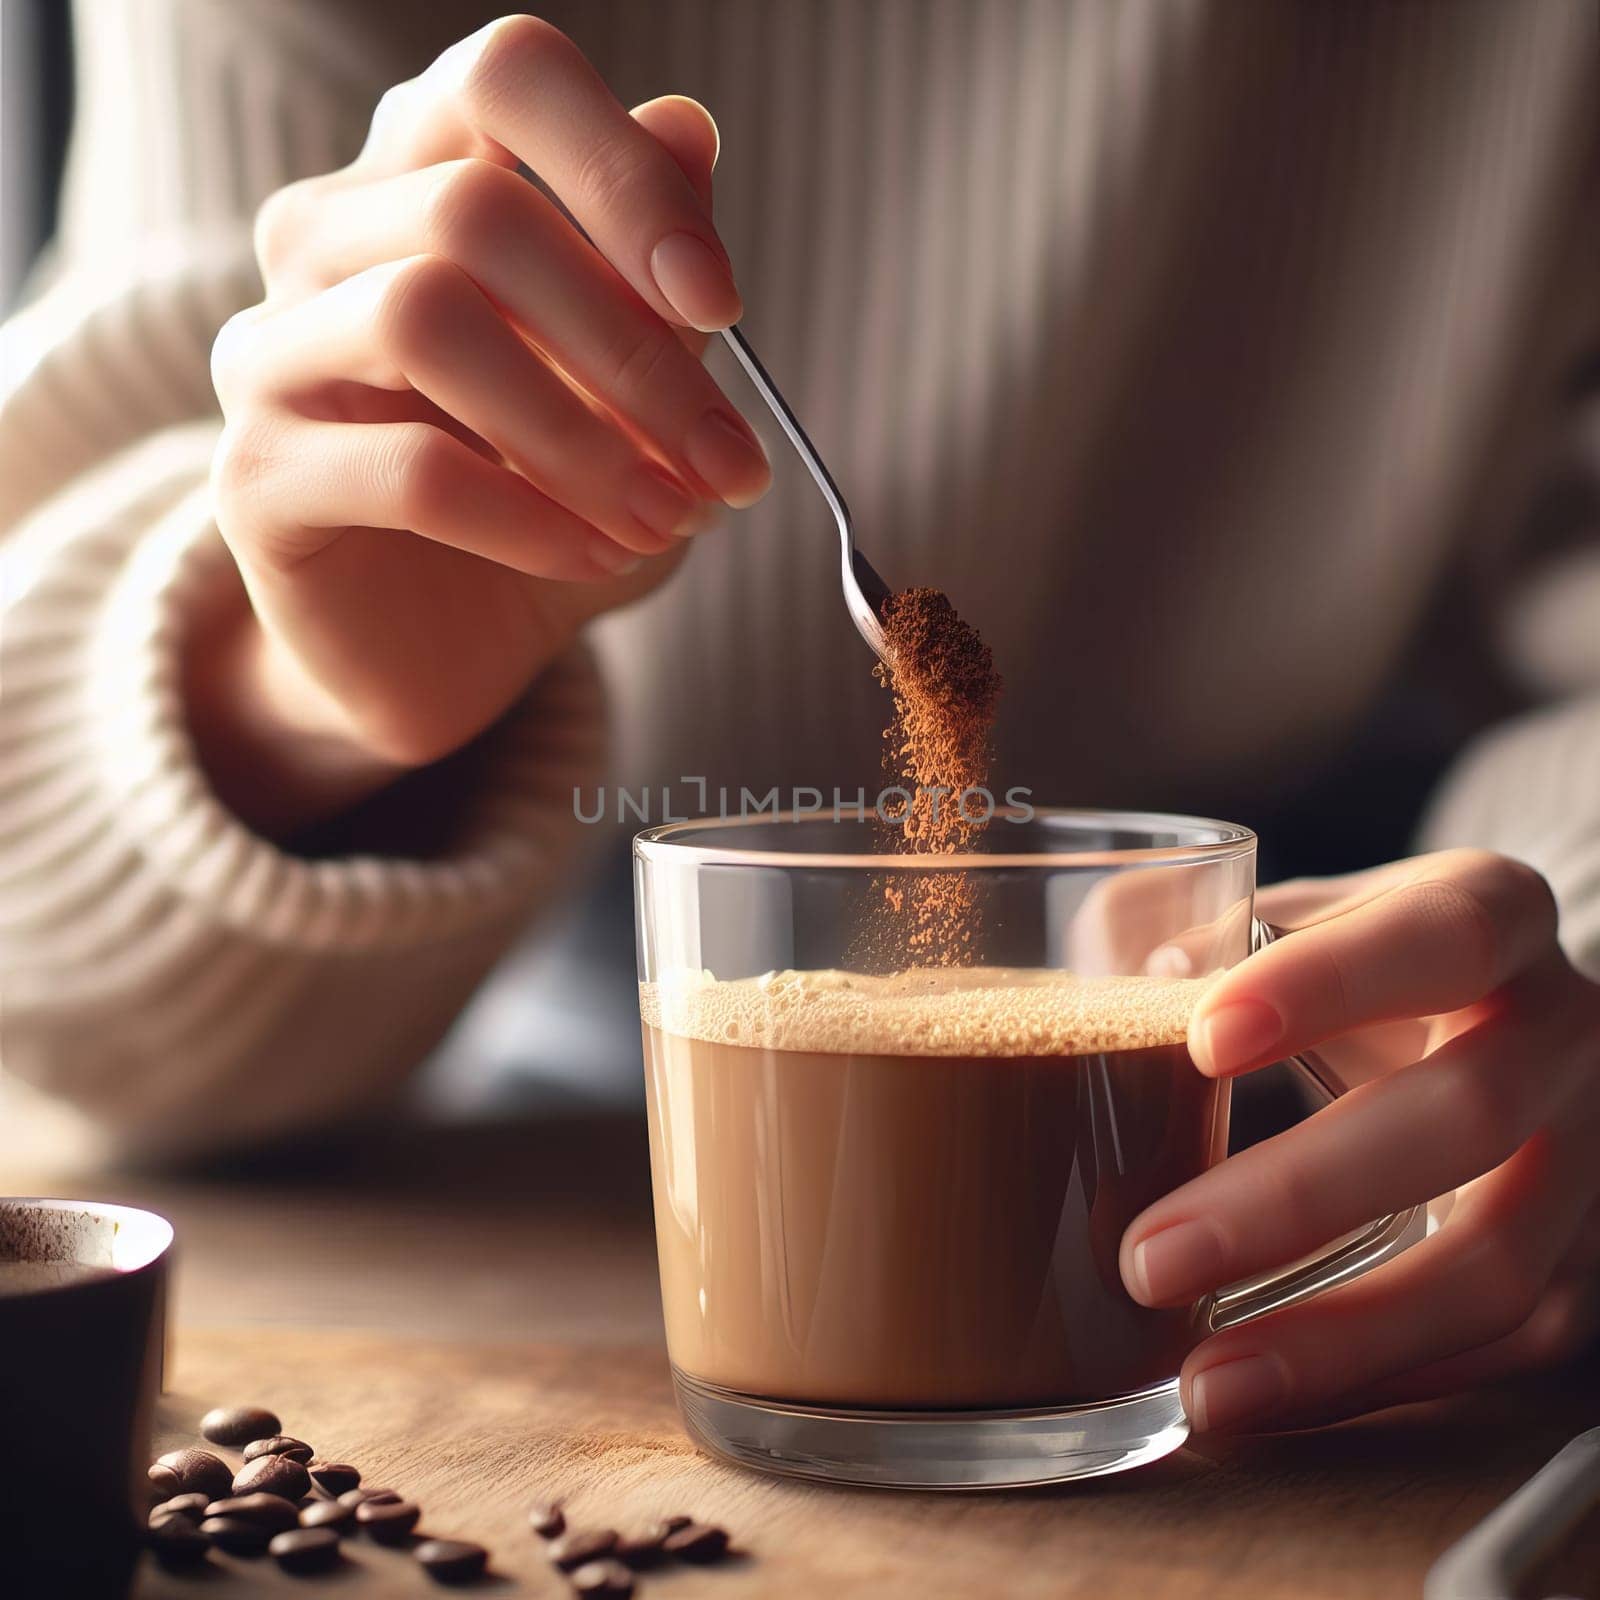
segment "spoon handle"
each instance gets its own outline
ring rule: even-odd
[[[722,337],[776,419],[798,454],[827,502],[838,526],[847,556],[853,550],[853,530],[849,510],[835,482],[797,419],[751,346],[737,326],[731,326],[720,330]]]
[[[799,422],[747,340],[735,325],[718,331],[769,408],[818,487],[836,522],[841,546],[841,575],[847,608],[858,633],[881,660],[886,658],[888,648],[879,616],[890,593],[888,586],[855,544],[851,515],[838,487]]]

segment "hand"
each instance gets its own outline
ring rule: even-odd
[[[212,364],[227,423],[213,472],[218,524],[237,562],[250,602],[222,632],[202,630],[211,658],[188,675],[202,684],[201,737],[273,743],[278,766],[298,738],[325,774],[330,743],[347,745],[357,786],[454,751],[496,718],[596,613],[638,597],[667,575],[714,503],[747,506],[767,489],[770,469],[753,434],[699,363],[697,334],[736,321],[741,304],[709,211],[717,132],[700,106],[671,97],[625,113],[571,41],[534,17],[507,17],[450,48],[418,78],[383,96],[363,152],[347,169],[290,186],[262,208],[256,240],[267,296],[221,330]],[[593,240],[590,245],[516,166],[535,170]],[[233,750],[233,765],[245,774],[270,764]]]
[[[1571,1354],[1596,1327],[1596,1270],[1600,1260],[1600,989],[1573,970],[1556,943],[1556,913],[1548,887],[1530,867],[1484,852],[1459,849],[1340,879],[1285,885],[1260,897],[1261,915],[1295,930],[1218,978],[1191,1019],[1189,1046],[1198,1069],[1217,1078],[1248,1072],[1330,1039],[1358,1047],[1371,1076],[1303,1123],[1230,1159],[1154,1204],[1126,1229],[1120,1265],[1129,1294],[1148,1306],[1188,1305],[1212,1289],[1296,1260],[1380,1215],[1454,1193],[1454,1204],[1436,1231],[1391,1262],[1316,1299],[1208,1338],[1186,1361],[1182,1378],[1184,1404],[1195,1429],[1244,1429],[1316,1420],[1443,1393]]]

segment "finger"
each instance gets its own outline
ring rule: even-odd
[[[709,215],[712,204],[712,175],[720,150],[720,135],[711,113],[697,101],[683,95],[667,95],[634,107],[629,114],[663,146],[676,162]]]
[[[1387,1408],[1441,1399],[1569,1361],[1589,1346],[1600,1331],[1600,1297],[1590,1282],[1553,1282],[1530,1317],[1512,1333],[1483,1346],[1343,1394],[1321,1403],[1290,1409],[1270,1417],[1272,1431],[1325,1427]]]
[[[1600,1339],[1600,1281],[1593,1271],[1600,1256],[1600,1202],[1594,1203],[1581,1223],[1532,1316],[1511,1334],[1482,1347],[1416,1369],[1345,1396],[1319,1410],[1295,1415],[1294,1426],[1320,1426],[1384,1407],[1433,1399],[1481,1386],[1526,1371],[1563,1363],[1583,1352]]]
[[[217,458],[219,525],[230,544],[243,543],[257,560],[286,569],[316,555],[349,527],[405,530],[531,576],[595,583],[635,569],[639,559],[508,469],[488,461],[448,433],[424,423],[353,424],[262,416],[236,432],[226,431]]]
[[[1233,964],[1249,942],[1250,913],[1279,930],[1298,928],[1339,915],[1376,896],[1391,882],[1415,869],[1410,862],[1335,877],[1295,879],[1256,890],[1252,904],[1248,899],[1229,906],[1217,923],[1198,921],[1172,934],[1145,957],[1143,970],[1154,976],[1182,976],[1203,974]],[[1138,873],[1124,873],[1102,882],[1117,884],[1143,876]],[[1158,874],[1170,879],[1176,874]]]
[[[637,106],[629,113],[659,141],[677,163],[710,215],[712,207],[712,175],[720,149],[720,135],[708,109],[688,97],[672,94]],[[709,336],[694,328],[678,328],[679,340],[697,357],[702,355]]]
[[[1552,1283],[1528,1319],[1506,1337],[1381,1382],[1352,1398],[1351,1404],[1363,1403],[1364,1410],[1437,1398],[1506,1379],[1520,1373],[1560,1364],[1582,1351],[1600,1331],[1600,1295],[1591,1279],[1571,1279]]]
[[[1270,1063],[1355,1027],[1452,1011],[1481,999],[1534,959],[1554,949],[1555,911],[1549,888],[1533,869],[1487,852],[1462,850],[1418,859],[1408,876],[1348,912],[1287,935],[1219,978],[1191,1019],[1189,1045],[1197,1067],[1213,1076],[1235,1073]]]
[[[1352,1090],[1294,1127],[1235,1155],[1149,1206],[1126,1229],[1120,1254],[1124,1280],[1133,1298],[1147,1305],[1190,1304],[1205,1292],[1299,1258],[1380,1215],[1427,1201],[1496,1168],[1557,1113],[1565,1097],[1587,1076],[1593,1028],[1590,1011],[1556,990],[1560,979],[1529,978],[1505,990],[1496,1019],[1458,1036],[1425,1059]]]
[[[727,254],[699,197],[672,155],[625,111],[572,41],[548,23],[527,15],[503,18],[448,49],[416,82],[384,98],[359,165],[368,175],[390,173],[448,158],[510,152],[547,182],[597,247],[658,315],[707,332],[731,324],[743,313]]]
[[[415,390],[472,431],[552,498],[630,549],[652,555],[705,524],[704,510],[694,495],[579,397],[507,324],[466,274],[442,257],[421,256],[366,270],[324,293],[266,316],[245,316],[223,330],[213,351],[213,374],[225,406],[244,390],[267,404],[288,403],[335,382],[388,390]]]
[[[1258,1427],[1276,1418],[1318,1412],[1340,1397],[1506,1338],[1533,1315],[1588,1194],[1587,1153],[1571,1138],[1560,1144],[1550,1132],[1541,1132],[1498,1169],[1469,1187],[1444,1227],[1387,1265],[1311,1301],[1206,1339],[1186,1360],[1180,1384],[1185,1408],[1197,1431]]]
[[[1123,871],[1101,879],[1092,886],[1072,912],[1066,931],[1065,965],[1079,975],[1125,974],[1182,977],[1203,975],[1235,963],[1248,951],[1250,938],[1248,882],[1226,885],[1216,875],[1194,874],[1158,868]]]
[[[1406,880],[1415,872],[1415,863],[1408,860],[1354,873],[1318,878],[1306,877],[1278,882],[1258,889],[1255,899],[1255,912],[1261,920],[1280,930],[1293,930],[1341,915],[1372,899],[1392,885]]]
[[[469,159],[344,190],[287,191],[263,212],[256,242],[262,269],[275,298],[297,298],[389,261],[436,254],[459,266],[537,347],[625,424],[641,433],[683,480],[732,506],[748,506],[770,487],[771,470],[756,436],[691,351],[577,234],[544,195],[519,176],[489,163]]]

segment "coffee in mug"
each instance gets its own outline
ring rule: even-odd
[[[0,1455],[0,1518],[5,1524],[3,1591],[20,1595],[71,1595],[76,1600],[121,1600],[131,1582],[150,1494],[146,1468],[162,1362],[170,1224],[152,1213],[91,1201],[0,1198],[0,1412],[5,1440]]]
[[[1182,1308],[1146,1309],[1127,1295],[1118,1269],[1121,1236],[1141,1210],[1225,1158],[1230,1085],[1202,1076],[1187,1053],[1188,1020],[1211,981],[1253,949],[1254,835],[1226,823],[1138,814],[1041,812],[1000,815],[958,854],[888,851],[873,818],[781,817],[667,825],[635,840],[640,971],[655,1216],[667,1339],[680,1410],[691,1436],[718,1455],[769,1470],[852,1482],[931,1487],[1025,1485],[1122,1470],[1176,1450],[1188,1432],[1177,1381],[1186,1354],[1213,1329],[1307,1297],[1386,1258],[1411,1240],[1414,1217],[1382,1218],[1323,1257]],[[973,911],[960,947],[912,948],[906,965],[886,971],[881,909],[955,904]]]

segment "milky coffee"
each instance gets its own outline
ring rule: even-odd
[[[1196,1337],[1187,1311],[1145,1311],[1124,1293],[1116,1264],[1122,1230],[1142,1208],[1223,1157],[1227,1122],[1219,1087],[1193,1069],[1183,1040],[1203,980],[1101,978],[966,967],[929,969],[877,978],[835,972],[781,973],[728,983],[693,974],[641,985],[657,1231],[669,1345],[674,1364],[691,1376],[744,1394],[805,1404],[878,1409],[1047,1407],[1129,1393],[1173,1377]]]

